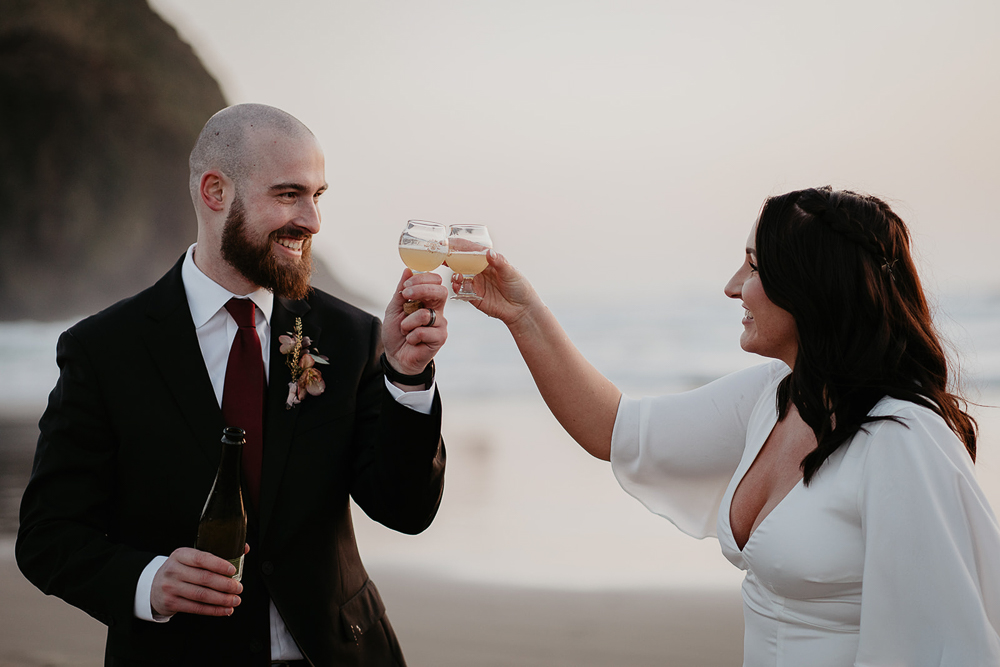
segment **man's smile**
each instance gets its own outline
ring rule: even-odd
[[[275,243],[289,250],[292,254],[301,255],[303,249],[309,237],[299,237],[297,238],[285,236],[281,236],[276,238],[275,239]]]

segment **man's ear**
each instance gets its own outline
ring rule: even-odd
[[[232,189],[231,182],[222,173],[216,170],[209,170],[202,175],[199,186],[199,195],[203,203],[211,210],[217,212],[225,211],[227,190]]]

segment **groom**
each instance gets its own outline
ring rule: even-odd
[[[404,661],[378,591],[361,564],[351,523],[350,496],[372,518],[396,530],[415,535],[430,525],[442,497],[445,454],[440,435],[441,406],[433,380],[433,357],[448,336],[442,310],[448,293],[436,274],[404,275],[386,311],[384,327],[375,318],[309,286],[311,237],[320,230],[319,200],[326,188],[323,154],[313,134],[293,116],[272,107],[250,104],[225,108],[208,121],[191,153],[191,191],[198,219],[198,239],[159,283],[73,326],[61,336],[56,350],[60,376],[42,419],[32,475],[22,500],[16,554],[22,573],[45,593],[59,596],[109,626],[105,665],[239,666],[258,665],[403,665]],[[244,495],[250,517],[242,583],[235,582],[231,563],[193,548],[200,513],[220,459],[222,429],[227,425],[245,428]],[[407,316],[402,308],[406,299],[421,300],[426,307]]]

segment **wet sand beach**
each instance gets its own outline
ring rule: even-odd
[[[692,592],[555,591],[472,584],[400,571],[370,571],[379,587],[410,667],[646,667],[676,665],[711,667],[742,664],[742,615],[738,592]],[[21,576],[13,559],[13,539],[8,537],[0,545],[0,664],[5,667],[97,667],[103,664],[105,626],[60,600],[43,595]]]

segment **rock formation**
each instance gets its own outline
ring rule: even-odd
[[[196,236],[196,225],[187,185],[187,156],[205,120],[227,104],[220,89],[187,43],[142,0],[0,0],[0,303],[0,320],[30,319],[48,321],[88,314],[153,283],[179,256]],[[358,303],[321,267],[313,284]]]

